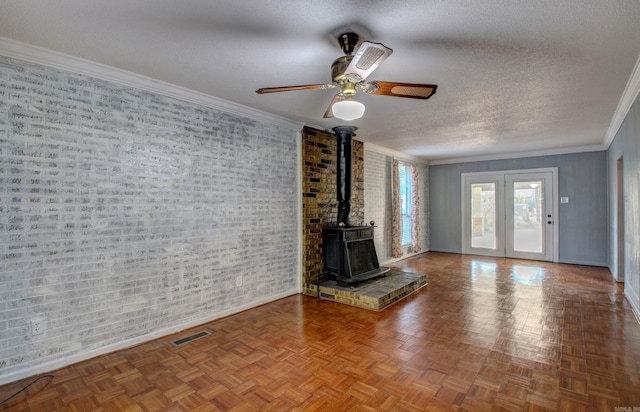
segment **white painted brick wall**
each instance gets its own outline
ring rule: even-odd
[[[417,164],[418,166],[419,179],[421,198],[420,207],[422,218],[422,250],[429,250],[430,239],[429,220],[430,215],[429,204],[429,170],[428,165],[422,164]]]
[[[366,224],[372,220],[376,222],[376,227],[374,231],[374,242],[379,261],[383,262],[391,258],[391,176],[392,159],[388,155],[365,149],[364,156],[364,214]]]
[[[103,347],[177,325],[210,318],[217,313],[298,288],[298,250],[296,132],[178,100],[100,80],[0,57],[0,374]],[[29,333],[29,321],[36,316],[46,319],[47,333],[34,337]],[[236,287],[236,276],[243,276],[243,287]]]

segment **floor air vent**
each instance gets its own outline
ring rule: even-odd
[[[171,342],[172,345],[176,346],[180,346],[198,339],[206,337],[211,335],[211,333],[207,331],[203,331]]]

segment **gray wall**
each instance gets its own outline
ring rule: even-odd
[[[571,154],[439,165],[430,165],[430,250],[461,253],[461,173],[558,167],[559,195],[571,198],[568,204],[560,204],[559,229],[559,262],[606,266],[608,262],[608,224],[606,195],[607,191],[607,168],[606,151]]]
[[[640,319],[640,97],[637,97],[608,150],[609,192],[609,235],[611,247],[610,270],[620,279],[624,279],[624,292]],[[622,155],[623,161],[623,193],[624,244],[618,244],[618,228],[617,221],[618,217],[617,180],[617,161]],[[624,274],[617,273],[618,265],[617,254],[620,247],[624,248]]]
[[[192,325],[298,291],[299,271],[297,210],[300,190],[297,183],[297,131],[101,80],[0,57],[0,295],[0,381],[27,368],[100,353],[100,349]],[[47,332],[34,336],[30,331],[30,319],[43,319]]]

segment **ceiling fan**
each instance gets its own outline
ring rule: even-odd
[[[365,41],[355,50],[359,40],[359,36],[351,31],[338,36],[338,41],[345,55],[335,60],[331,65],[332,77],[332,83],[262,88],[255,91],[259,94],[300,90],[340,88],[340,92],[336,94],[325,113],[324,118],[336,117],[345,120],[352,120],[362,117],[365,108],[363,104],[353,99],[357,89],[369,94],[418,99],[429,99],[436,91],[438,85],[390,82],[384,81],[366,81],[367,77],[394,51],[380,43]]]

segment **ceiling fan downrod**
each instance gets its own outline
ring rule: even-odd
[[[345,54],[350,56],[353,52],[358,43],[359,39],[359,35],[355,33],[351,32],[347,32],[342,34],[338,36],[338,41],[342,49]]]

